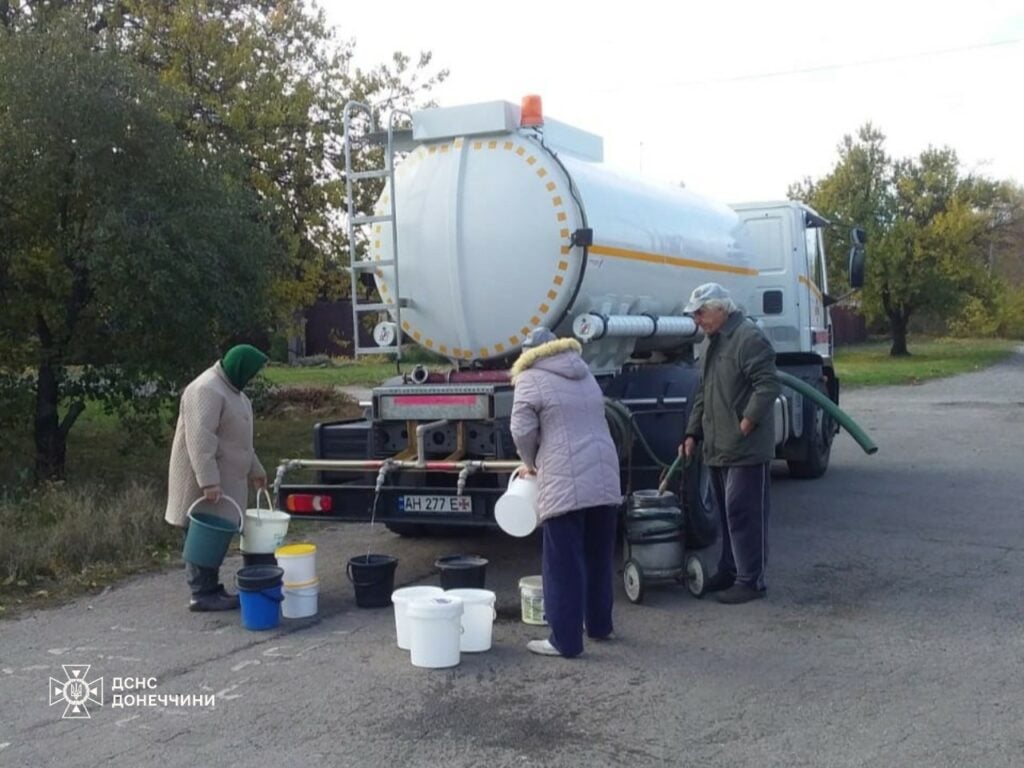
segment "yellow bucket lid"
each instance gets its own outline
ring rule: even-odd
[[[312,554],[316,552],[316,545],[309,543],[296,543],[282,546],[276,549],[275,554],[278,557],[302,556]]]

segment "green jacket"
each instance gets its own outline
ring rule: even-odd
[[[774,457],[774,442],[773,404],[780,391],[780,385],[776,376],[775,353],[766,335],[737,311],[730,314],[719,332],[712,336],[701,361],[702,378],[687,425],[686,435],[703,442],[703,460],[710,466],[749,465],[771,461]],[[738,426],[744,416],[756,425],[752,433],[744,437]]]

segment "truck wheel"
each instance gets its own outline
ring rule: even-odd
[[[714,543],[718,536],[719,521],[712,502],[710,476],[709,470],[704,464],[698,451],[689,466],[685,468],[684,486],[682,495],[684,508],[685,542],[688,549],[703,549]]]
[[[786,460],[791,477],[805,479],[819,478],[826,473],[829,464],[832,440],[835,432],[832,418],[808,399],[804,397],[804,423],[813,425],[809,435],[803,438],[806,460]]]

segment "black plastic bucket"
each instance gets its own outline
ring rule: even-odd
[[[280,567],[265,565],[253,565],[241,568],[236,575],[236,583],[239,589],[249,591],[256,591],[282,584],[284,571]]]
[[[399,560],[391,555],[369,554],[351,558],[347,563],[346,573],[354,588],[356,605],[363,608],[386,607],[391,605],[391,595],[394,590],[394,574]]]
[[[277,566],[278,564],[274,553],[248,553],[243,551],[242,553],[244,566]]]
[[[486,568],[488,560],[479,556],[469,555],[451,555],[438,558],[435,562],[435,567],[439,569],[441,586],[444,590],[455,589],[483,589],[485,585]]]

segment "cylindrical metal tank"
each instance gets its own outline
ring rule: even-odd
[[[402,329],[419,344],[454,359],[466,361],[500,358],[517,350],[530,330],[541,324],[569,336],[573,318],[583,313],[679,315],[694,285],[714,280],[732,288],[740,301],[757,272],[735,242],[738,217],[731,209],[682,189],[648,183],[565,153],[557,157],[531,132],[459,137],[421,145],[396,167],[399,287],[406,302],[401,311]],[[373,225],[371,258],[387,262],[394,254],[389,223]],[[384,301],[394,301],[394,266],[376,269],[377,284]],[[586,226],[593,230],[593,241],[584,264],[584,249],[574,244],[573,233]],[[379,199],[376,213],[390,213],[390,188]],[[625,357],[633,342],[618,344]]]

